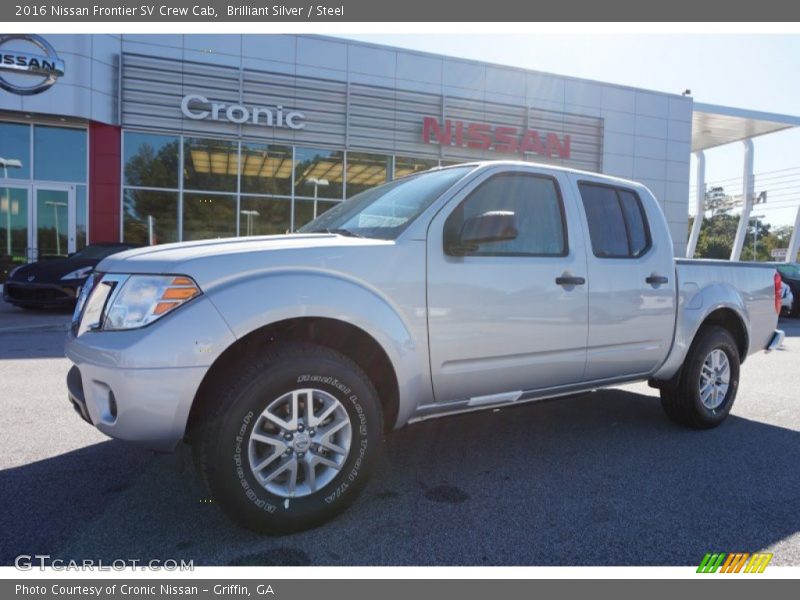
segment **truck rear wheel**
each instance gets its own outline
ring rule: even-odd
[[[726,329],[716,326],[711,326],[701,329],[691,346],[681,370],[676,379],[662,386],[661,391],[662,406],[670,419],[684,426],[696,429],[708,429],[716,427],[723,422],[731,410],[738,389],[740,360],[738,348],[732,336]]]
[[[264,533],[281,534],[313,528],[332,518],[354,501],[365,484],[378,456],[382,433],[381,408],[377,393],[367,375],[350,359],[328,348],[308,343],[293,343],[280,346],[254,359],[242,369],[227,378],[226,386],[207,411],[192,438],[196,464],[214,499],[231,518],[250,529]]]

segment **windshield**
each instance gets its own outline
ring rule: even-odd
[[[782,265],[778,267],[779,272],[784,275],[790,278],[795,279],[800,279],[800,266],[793,264],[789,264],[785,265]]]
[[[433,170],[396,180],[360,193],[336,206],[298,230],[301,233],[318,233],[327,232],[382,239],[394,239],[443,193],[455,183],[475,167],[469,166]]]

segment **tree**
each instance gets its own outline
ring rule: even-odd
[[[730,206],[727,200],[727,196],[722,186],[715,186],[707,189],[705,193],[705,199],[704,203],[705,211],[711,211],[711,218],[714,218],[718,214],[725,214],[730,210]]]
[[[729,259],[738,227],[740,216],[722,213],[712,218],[704,218],[697,244],[695,255],[699,258]],[[753,219],[748,225],[740,259],[744,261],[769,261],[774,260],[771,255],[772,249],[788,247],[792,231],[790,226],[777,227],[774,231],[769,223]],[[690,230],[694,219],[690,218],[689,226]],[[755,239],[757,227],[757,242]],[[754,257],[754,243],[756,248]]]

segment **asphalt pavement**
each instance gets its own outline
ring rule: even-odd
[[[18,554],[46,554],[63,559],[186,559],[197,565],[693,565],[708,551],[773,551],[773,564],[800,565],[800,423],[797,374],[800,363],[800,320],[781,321],[788,335],[783,350],[750,357],[743,367],[739,395],[731,416],[719,429],[703,432],[684,430],[665,419],[655,391],[641,384],[495,412],[486,412],[420,423],[388,436],[377,472],[360,499],[345,514],[315,530],[285,537],[260,536],[233,525],[203,494],[194,474],[189,451],[162,456],[107,438],[80,420],[67,401],[64,382],[68,367],[62,347],[69,314],[19,310],[0,303],[0,403],[3,420],[0,449],[0,564],[12,564]]]

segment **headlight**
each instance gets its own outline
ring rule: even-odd
[[[69,280],[82,279],[87,277],[93,271],[94,267],[88,266],[89,267],[84,267],[71,272],[61,277],[61,280]]]
[[[151,323],[202,293],[196,283],[190,277],[174,275],[131,275],[118,284],[121,288],[112,292],[102,323],[102,330],[122,330],[142,327]]]

